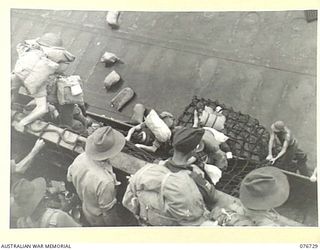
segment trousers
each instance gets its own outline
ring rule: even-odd
[[[307,155],[300,149],[299,148],[297,143],[296,142],[289,146],[288,147],[286,153],[275,162],[275,166],[280,168],[291,172],[295,172],[299,169],[300,174],[307,176],[309,175],[306,163],[307,159]]]

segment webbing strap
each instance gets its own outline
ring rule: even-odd
[[[206,119],[203,123],[203,124],[207,124],[210,114],[207,112],[208,116],[207,114]]]
[[[166,174],[163,179],[161,183],[160,194],[159,192],[160,198],[161,207],[164,208],[164,197],[163,193],[165,184],[168,178],[172,173],[170,172]]]
[[[139,172],[136,176],[137,179],[141,177],[143,174],[144,173],[154,165],[150,164],[146,166],[145,167],[145,168],[140,171],[142,172]],[[132,185],[132,191],[135,197],[136,195],[137,197],[136,192],[137,192],[136,187],[135,185]]]
[[[215,118],[212,125],[211,124],[212,129],[215,124],[217,120],[218,116],[216,115],[215,114]]]

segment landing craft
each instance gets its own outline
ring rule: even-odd
[[[77,221],[81,222],[81,214],[80,202],[76,195],[72,185],[66,181],[66,172],[68,167],[79,153],[84,151],[86,138],[71,130],[60,128],[56,125],[43,121],[38,120],[27,126],[26,134],[17,133],[12,129],[12,155],[19,158],[23,157],[23,152],[27,153],[30,149],[37,138],[42,137],[47,143],[48,147],[38,156],[34,165],[26,174],[31,178],[43,176],[48,180],[53,180],[62,181],[66,183],[67,190],[63,209],[69,212]],[[218,201],[216,205],[218,207],[234,209],[239,209],[241,206],[238,196],[239,185],[245,174],[258,167],[262,166],[258,159],[263,155],[263,145],[268,139],[268,135],[266,129],[261,126],[256,119],[244,114],[237,112],[230,108],[224,107],[228,112],[226,124],[227,130],[230,134],[232,131],[233,123],[238,123],[244,116],[246,122],[250,121],[255,124],[254,135],[257,141],[250,140],[257,144],[242,155],[238,152],[245,152],[236,144],[231,145],[235,157],[229,161],[229,165],[217,186],[218,192]],[[317,190],[316,183],[312,183],[307,177],[294,173],[283,171],[287,176],[291,187],[290,196],[287,202],[276,210],[281,214],[277,222],[284,226],[317,226]],[[136,147],[131,142],[127,142],[125,148],[116,158],[112,158],[111,162],[114,166],[117,177],[122,184],[121,184],[117,199],[121,201],[127,184],[127,177],[135,172],[149,162],[156,160],[159,156],[148,153]],[[87,115],[96,121],[106,126],[111,126],[115,129],[125,134],[133,125],[111,118],[88,112]],[[179,124],[187,127],[190,122],[190,110],[197,105],[221,105],[220,103],[195,97],[179,119]],[[25,115],[17,110],[12,109],[12,126]],[[61,208],[61,200],[56,198],[56,204],[53,197],[52,200],[51,205],[56,208]],[[24,95],[20,95],[21,106],[29,101],[29,97]],[[249,131],[251,126],[247,125],[242,128],[243,131]],[[228,119],[229,116],[235,118],[235,114],[238,114],[239,120]],[[127,216],[126,211],[124,211],[124,216]],[[237,132],[241,135],[241,130]]]

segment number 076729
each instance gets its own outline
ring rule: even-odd
[[[299,245],[301,249],[314,249],[318,248],[318,244],[301,244]]]

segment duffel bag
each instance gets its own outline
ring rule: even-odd
[[[158,115],[153,108],[145,119],[145,123],[146,125],[152,132],[158,141],[163,142],[170,140],[171,136],[171,131],[167,125],[165,123]]]

